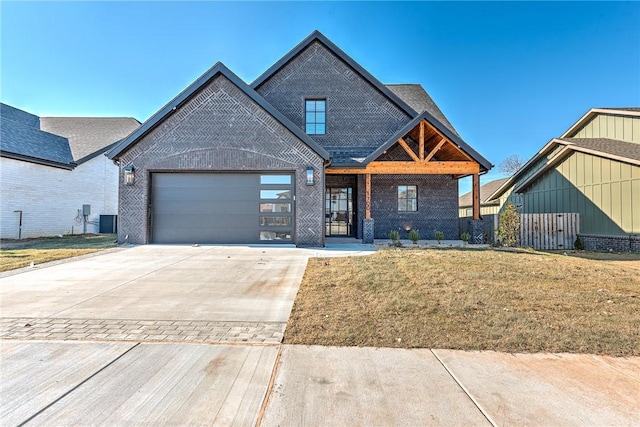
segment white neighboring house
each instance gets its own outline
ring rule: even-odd
[[[0,237],[10,239],[57,235],[62,234],[99,233],[100,215],[118,215],[118,167],[104,155],[118,142],[139,127],[140,123],[134,118],[50,117],[39,117],[5,104],[0,105]],[[90,205],[90,213],[86,218],[83,214],[83,205]],[[23,224],[20,229],[20,216]]]

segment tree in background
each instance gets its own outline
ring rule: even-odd
[[[503,173],[508,175],[512,175],[523,166],[524,162],[517,154],[509,156],[502,161],[498,166],[498,170]]]

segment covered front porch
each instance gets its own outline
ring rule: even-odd
[[[395,229],[407,232],[412,229],[420,230],[425,238],[432,238],[433,231],[442,228],[447,229],[448,239],[459,239],[457,211],[458,179],[472,175],[473,199],[473,221],[480,221],[479,175],[487,170],[491,165],[481,163],[476,157],[485,160],[426,112],[416,118],[396,134],[390,141],[367,156],[361,158],[353,157],[350,163],[331,164],[325,171],[325,237],[350,236],[360,239],[365,243],[372,243],[375,238],[387,238],[390,230]]]

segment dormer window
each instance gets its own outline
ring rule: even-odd
[[[326,99],[305,99],[305,132],[309,135],[324,135],[326,132]]]

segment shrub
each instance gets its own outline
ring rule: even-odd
[[[468,243],[471,237],[469,233],[465,232],[466,233],[462,233],[460,237],[461,239],[464,243]]]
[[[391,230],[389,233],[389,238],[391,241],[390,245],[393,246],[400,247],[403,245],[400,241],[400,235],[398,231],[396,230]]]
[[[417,244],[420,238],[420,236],[417,230],[411,230],[409,233],[409,239],[414,243],[412,244]]]
[[[574,249],[577,250],[582,250],[584,249],[584,245],[582,241],[579,236],[578,236],[574,242]]]
[[[504,210],[500,213],[499,220],[499,226],[496,232],[497,240],[504,246],[508,246],[513,247],[518,246],[519,235],[520,231],[520,216],[515,207],[512,203],[508,202],[506,205]]]
[[[441,231],[435,231],[434,236],[435,234],[435,238],[438,242],[439,245],[443,239],[444,241],[444,233]]]

